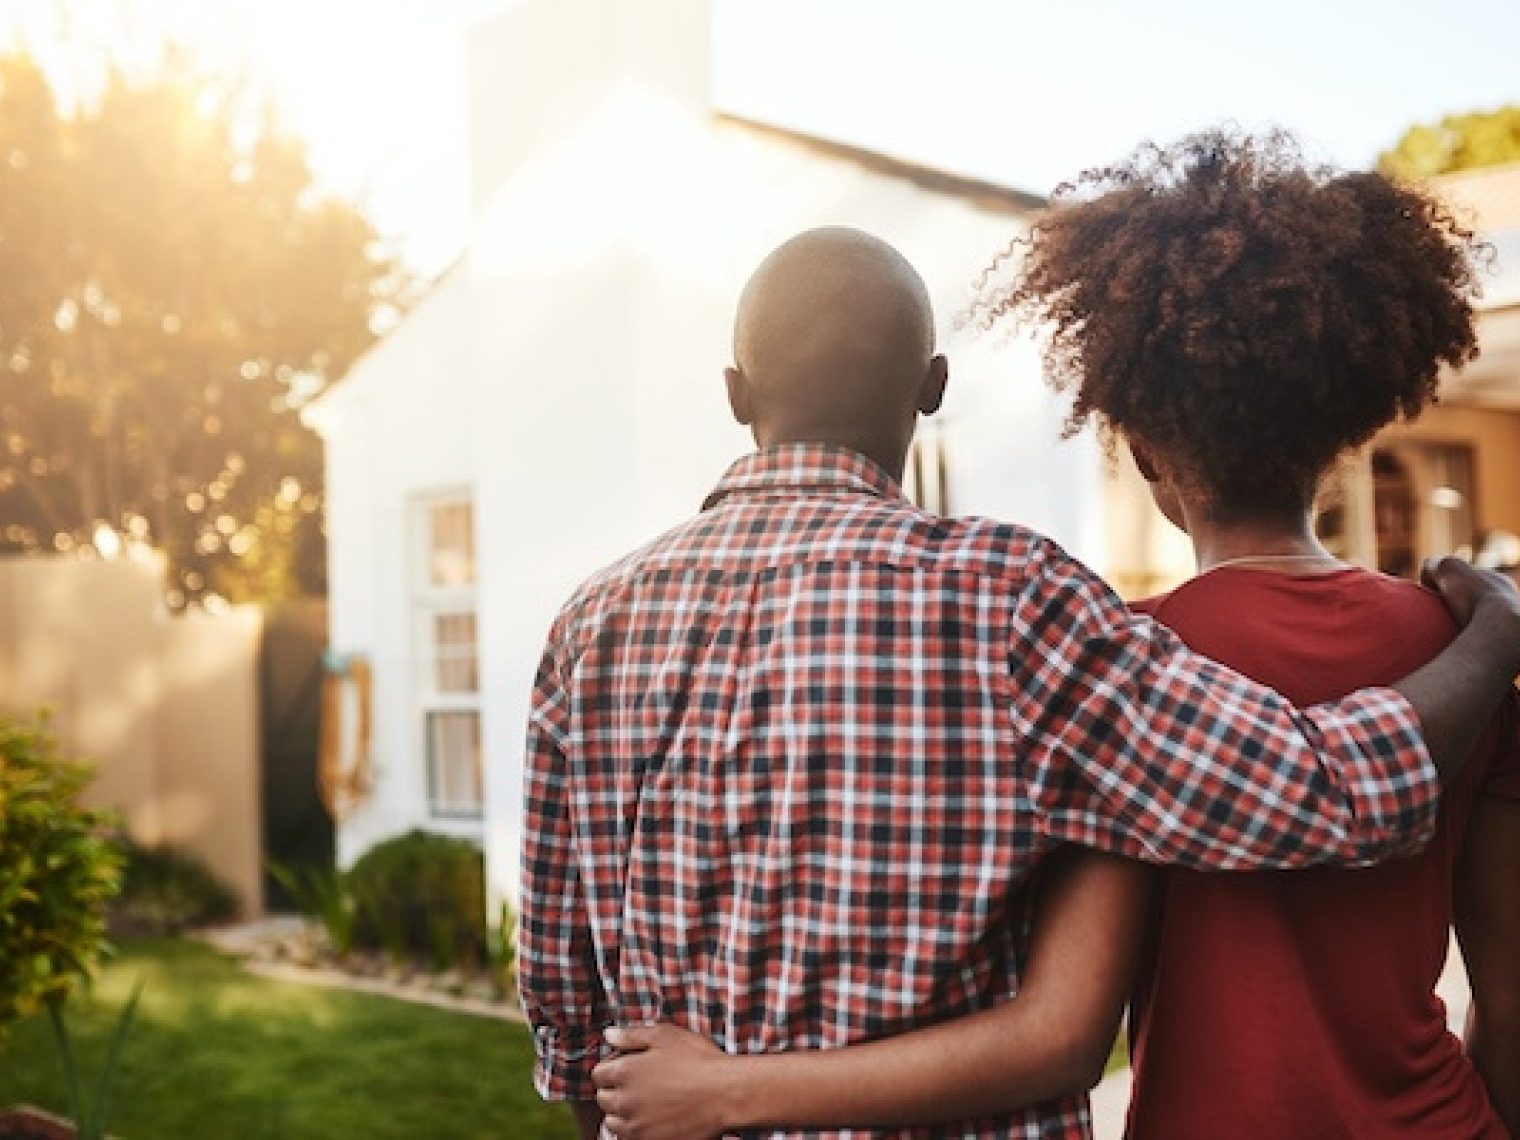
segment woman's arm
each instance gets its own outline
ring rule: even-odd
[[[706,1040],[670,1025],[623,1028],[607,1038],[625,1052],[593,1073],[609,1130],[624,1140],[693,1140],[731,1130],[759,1127],[887,1126],[974,1118],[1085,1091],[1099,1080],[1130,992],[1145,930],[1153,870],[1115,857],[1071,849],[1047,861],[1036,913],[1029,968],[1018,998],[994,1008],[887,1039],[835,1050],[743,1056],[727,1056]]]
[[[1457,884],[1457,931],[1472,988],[1472,1002],[1467,1029],[1467,1048],[1486,1085],[1493,1104],[1512,1135],[1520,1136],[1520,882],[1514,871],[1520,864],[1520,800],[1484,798],[1477,801],[1464,843]]]

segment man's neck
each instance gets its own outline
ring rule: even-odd
[[[798,431],[763,433],[756,430],[757,445],[763,448],[793,444],[825,444],[844,448],[857,452],[878,465],[898,484],[903,480],[906,462],[906,449],[901,443],[892,443],[868,436],[850,437],[837,432],[820,431],[816,432]]]

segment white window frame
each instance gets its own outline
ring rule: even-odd
[[[412,497],[410,515],[409,540],[414,661],[414,731],[428,818],[434,829],[479,835],[484,815],[483,770],[476,773],[480,796],[473,802],[441,802],[431,722],[433,714],[455,712],[474,714],[477,734],[481,728],[478,574],[468,584],[438,585],[432,581],[433,536],[431,519],[436,508],[461,503],[470,506],[471,546],[477,558],[475,496],[468,486],[434,490]],[[442,616],[470,614],[476,622],[475,668],[476,689],[472,692],[446,692],[439,688],[435,621]]]

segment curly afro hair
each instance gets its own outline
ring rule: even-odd
[[[1184,138],[1170,148],[1144,146],[1119,165],[1095,169],[1060,188],[1050,211],[985,274],[973,312],[989,328],[1007,318],[1039,321],[1051,330],[1044,361],[1053,387],[1075,394],[1066,433],[1074,434],[1091,419],[1150,449],[1176,478],[1222,514],[1303,509],[1321,473],[1342,450],[1363,442],[1395,417],[1415,415],[1435,397],[1440,365],[1461,365],[1476,353],[1472,306],[1475,245],[1471,234],[1427,193],[1372,172],[1344,173],[1308,166],[1291,136],[1215,129]]]

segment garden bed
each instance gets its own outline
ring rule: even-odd
[[[214,948],[239,960],[250,973],[274,980],[346,989],[473,1015],[523,1021],[517,997],[486,969],[430,971],[415,963],[394,960],[385,954],[353,950],[341,956],[334,953],[320,922],[294,917],[280,916],[253,923],[201,931],[198,936]]]

